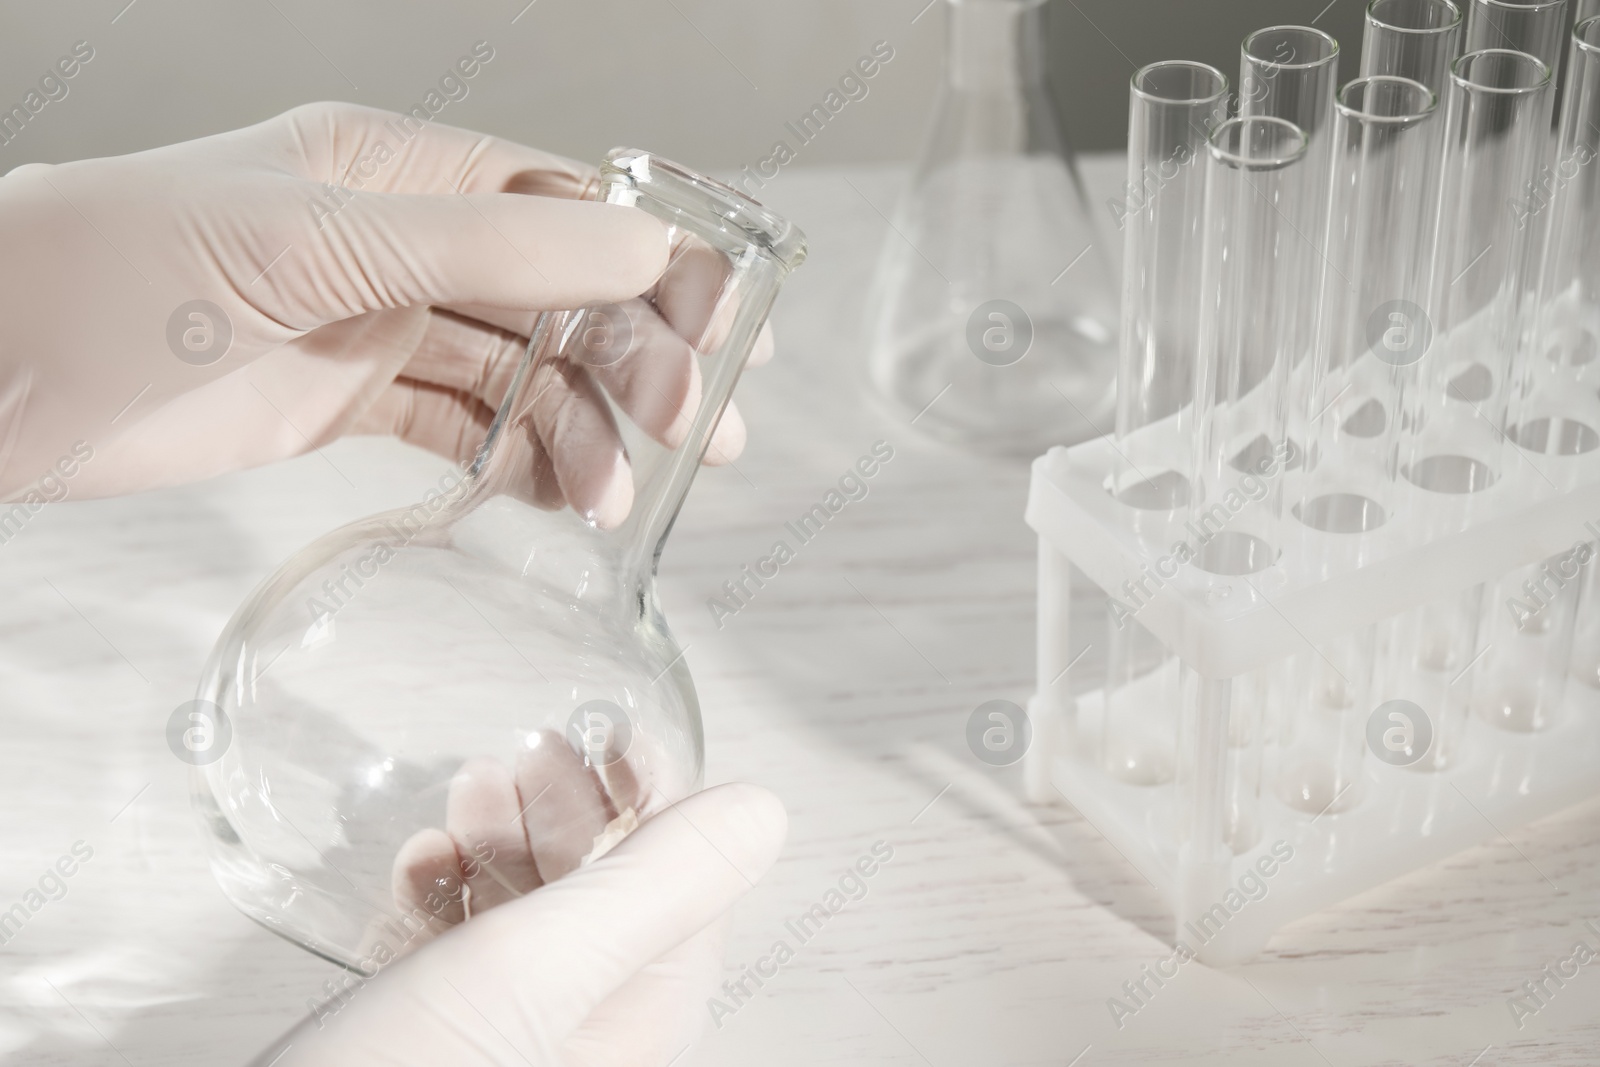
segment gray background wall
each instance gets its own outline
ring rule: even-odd
[[[851,104],[798,158],[799,164],[906,159],[916,153],[942,69],[943,0],[801,0],[534,0],[476,0],[451,4],[405,0],[133,0],[56,0],[47,4],[10,1],[0,6],[0,108],[19,103],[41,74],[78,39],[89,40],[97,55],[70,84],[67,98],[49,103],[14,141],[0,147],[0,172],[18,164],[127,152],[248,124],[310,99],[337,98],[398,110],[416,103],[474,42],[487,39],[497,54],[463,98],[438,117],[592,161],[618,142],[641,145],[707,169],[733,169],[765,157],[787,121],[805,113],[878,39],[891,43],[896,57],[871,81],[867,98]],[[1052,83],[1080,149],[1114,148],[1124,140],[1127,77],[1137,65],[1163,58],[1197,58],[1236,72],[1238,40],[1251,28],[1282,22],[1315,22],[1341,39],[1352,72],[1364,0],[1251,0],[1050,0],[1046,13]]]

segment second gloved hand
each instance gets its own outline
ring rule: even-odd
[[[454,927],[353,991],[346,1005],[308,1020],[256,1060],[282,1067],[437,1067],[510,1067],[666,1067],[687,1050],[708,1021],[705,1002],[721,973],[721,917],[775,863],[787,825],[781,804],[768,792],[746,784],[707,789],[654,816],[603,858]]]

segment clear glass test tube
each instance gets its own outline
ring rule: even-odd
[[[1425,541],[1457,531],[1474,519],[1482,492],[1499,480],[1509,447],[1504,445],[1516,361],[1528,344],[1537,275],[1538,227],[1521,224],[1510,207],[1543,167],[1552,95],[1550,67],[1529,53],[1491,48],[1463,55],[1454,65],[1445,114],[1443,174],[1426,325],[1432,341],[1419,367],[1417,386],[1407,399],[1400,452],[1406,508]],[[1392,655],[1383,698],[1412,700],[1433,720],[1433,750],[1414,766],[1438,770],[1449,764],[1461,742],[1480,655],[1479,624],[1485,589],[1481,584],[1397,618],[1388,643]]]
[[[1405,78],[1376,76],[1354,80],[1340,90],[1332,135],[1333,175],[1325,253],[1327,261],[1318,324],[1305,465],[1292,511],[1298,553],[1322,579],[1332,579],[1363,565],[1372,555],[1376,533],[1396,515],[1400,414],[1430,340],[1424,322],[1438,165],[1437,96],[1423,83]],[[1374,624],[1297,656],[1295,682],[1289,690],[1292,731],[1285,740],[1278,780],[1279,793],[1292,807],[1315,814],[1345,809],[1360,801],[1358,784],[1366,748],[1365,723],[1371,708],[1378,628]]]
[[[1554,71],[1559,70],[1563,57],[1569,23],[1567,0],[1470,0],[1463,52],[1504,49],[1526,52],[1541,60]]]
[[[1542,142],[1549,123],[1552,84],[1549,65],[1523,52],[1494,49],[1465,54],[1454,65],[1444,127],[1445,152],[1430,296],[1426,308],[1434,342],[1421,366],[1421,384],[1415,394],[1418,418],[1411,421],[1404,447],[1411,483],[1456,481],[1491,482],[1499,476],[1513,373],[1526,342],[1538,284],[1541,229],[1511,209],[1543,166]]]
[[[1545,294],[1546,358],[1578,382],[1572,394],[1596,400],[1600,389],[1600,260],[1593,251],[1600,246],[1600,0],[1580,0],[1568,63],[1557,170],[1558,187]],[[1600,688],[1600,557],[1600,522],[1599,518],[1586,526],[1593,557],[1585,564],[1570,664],[1572,676],[1590,687]]]
[[[1277,26],[1261,29],[1247,36],[1241,44],[1241,67],[1238,111],[1241,118],[1270,117],[1289,121],[1302,129],[1308,141],[1304,159],[1292,172],[1304,187],[1289,197],[1293,213],[1287,220],[1301,240],[1320,244],[1325,223],[1331,160],[1331,134],[1340,55],[1339,42],[1323,31],[1304,26]],[[1321,257],[1296,256],[1294,288],[1284,294],[1301,312],[1288,343],[1293,354],[1286,382],[1291,400],[1288,439],[1296,453],[1303,444],[1303,415],[1310,385],[1310,355],[1313,344],[1316,297],[1320,285]]]
[[[1209,140],[1202,285],[1204,297],[1195,385],[1196,460],[1186,546],[1194,568],[1210,583],[1213,603],[1250,604],[1262,595],[1254,583],[1280,556],[1283,477],[1289,459],[1286,438],[1286,379],[1298,337],[1303,258],[1317,253],[1292,223],[1306,188],[1299,170],[1307,159],[1307,134],[1291,121],[1251,116],[1222,123]],[[1268,667],[1236,678],[1207,678],[1185,665],[1183,672],[1177,793],[1190,859],[1203,864],[1249,847],[1260,832],[1259,809],[1266,708],[1278,682],[1278,669]]]
[[[1570,673],[1573,678],[1591,688],[1600,689],[1600,524],[1590,524],[1590,557],[1583,565],[1570,666]]]
[[[1197,351],[1207,136],[1226,115],[1227,78],[1214,68],[1191,62],[1160,62],[1137,71],[1130,82],[1129,177],[1117,215],[1124,234],[1121,353],[1115,435],[1120,467],[1110,491],[1127,507],[1123,516],[1143,542],[1156,552],[1168,547],[1188,501],[1193,374]],[[1106,697],[1100,751],[1103,770],[1123,781],[1156,785],[1172,779],[1178,700],[1176,663],[1136,617],[1154,587],[1112,592],[1125,609],[1109,612]]]
[[[1367,9],[1363,42],[1361,72],[1363,76],[1398,76],[1421,82],[1442,99],[1449,83],[1450,67],[1460,52],[1464,17],[1453,0],[1372,0]]]
[[[1549,249],[1545,268],[1541,330],[1546,359],[1531,363],[1552,380],[1549,392],[1580,393],[1600,385],[1600,258],[1594,253],[1600,242],[1600,19],[1599,15],[1579,22],[1574,28],[1568,62],[1567,94],[1563,102],[1558,149],[1548,198],[1541,196],[1518,205],[1520,213],[1532,214],[1550,208]],[[1538,383],[1529,383],[1528,390],[1538,390]]]
[[[1199,352],[1195,376],[1195,452],[1188,532],[1203,543],[1195,549],[1199,567],[1213,573],[1239,575],[1224,559],[1236,545],[1254,560],[1275,559],[1281,547],[1282,475],[1291,453],[1286,441],[1289,370],[1303,331],[1305,258],[1320,258],[1308,235],[1295,227],[1302,198],[1311,194],[1301,172],[1308,159],[1308,135],[1293,122],[1273,117],[1243,117],[1223,122],[1209,140]],[[1243,506],[1233,507],[1232,494],[1243,495]],[[1207,566],[1212,555],[1220,568]]]
[[[1600,17],[1578,21],[1570,39],[1555,161],[1546,173],[1546,184],[1512,209],[1531,227],[1547,215],[1550,221],[1535,345],[1518,364],[1510,436],[1520,461],[1535,468],[1540,482],[1564,492],[1600,477],[1600,271],[1595,251],[1600,229]],[[1503,577],[1487,608],[1489,653],[1475,702],[1480,713],[1497,726],[1516,731],[1542,730],[1558,723],[1568,671],[1587,681],[1600,657],[1600,612],[1594,594],[1579,596],[1583,585],[1593,585],[1594,532],[1574,529],[1571,549]]]
[[[1115,491],[1139,510],[1169,511],[1181,505],[1187,491],[1188,431],[1176,417],[1192,403],[1200,293],[1201,220],[1204,205],[1206,140],[1212,130],[1226,115],[1227,78],[1213,67],[1192,62],[1162,62],[1135,72],[1130,87],[1128,179],[1117,220],[1124,237],[1121,350],[1115,435],[1126,465]]]

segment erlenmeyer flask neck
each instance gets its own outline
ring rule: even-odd
[[[1039,0],[947,0],[949,12],[948,32],[949,36],[947,81],[950,88],[959,92],[1020,93],[1043,85]]]

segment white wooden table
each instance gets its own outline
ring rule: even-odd
[[[932,444],[867,398],[859,326],[866,280],[902,175],[895,170],[787,171],[764,195],[810,233],[813,259],[795,278],[777,313],[782,358],[740,385],[753,440],[738,468],[704,472],[663,561],[664,598],[706,707],[709,781],[748,779],[775,789],[789,805],[792,831],[784,858],[739,911],[728,959],[730,979],[762,955],[877,841],[894,849],[863,897],[829,920],[766,985],[681,1062],[696,1065],[798,1064],[1063,1065],[1185,1063],[1300,1065],[1600,1064],[1600,961],[1580,970],[1519,1032],[1506,1001],[1581,938],[1600,949],[1581,919],[1600,920],[1600,802],[1574,809],[1288,927],[1256,963],[1221,973],[1191,962],[1118,1029],[1106,1001],[1166,952],[1164,911],[1151,888],[1072,810],[1023,804],[1017,769],[988,769],[967,751],[963,728],[973,707],[995,697],[1024,702],[1031,685],[1034,539],[1022,522],[1025,466],[963,456]],[[184,771],[162,735],[232,607],[283,557],[333,525],[416,498],[443,462],[386,441],[352,440],[288,464],[137,498],[50,506],[0,552],[0,911],[21,900],[78,841],[93,854],[0,950],[0,1060],[22,1064],[242,1064],[304,1011],[332,968],[236,915],[209,877],[189,811]],[[849,507],[740,613],[717,630],[705,602],[880,439],[896,456]],[[1104,159],[1086,169],[1103,202],[1120,166]]]

